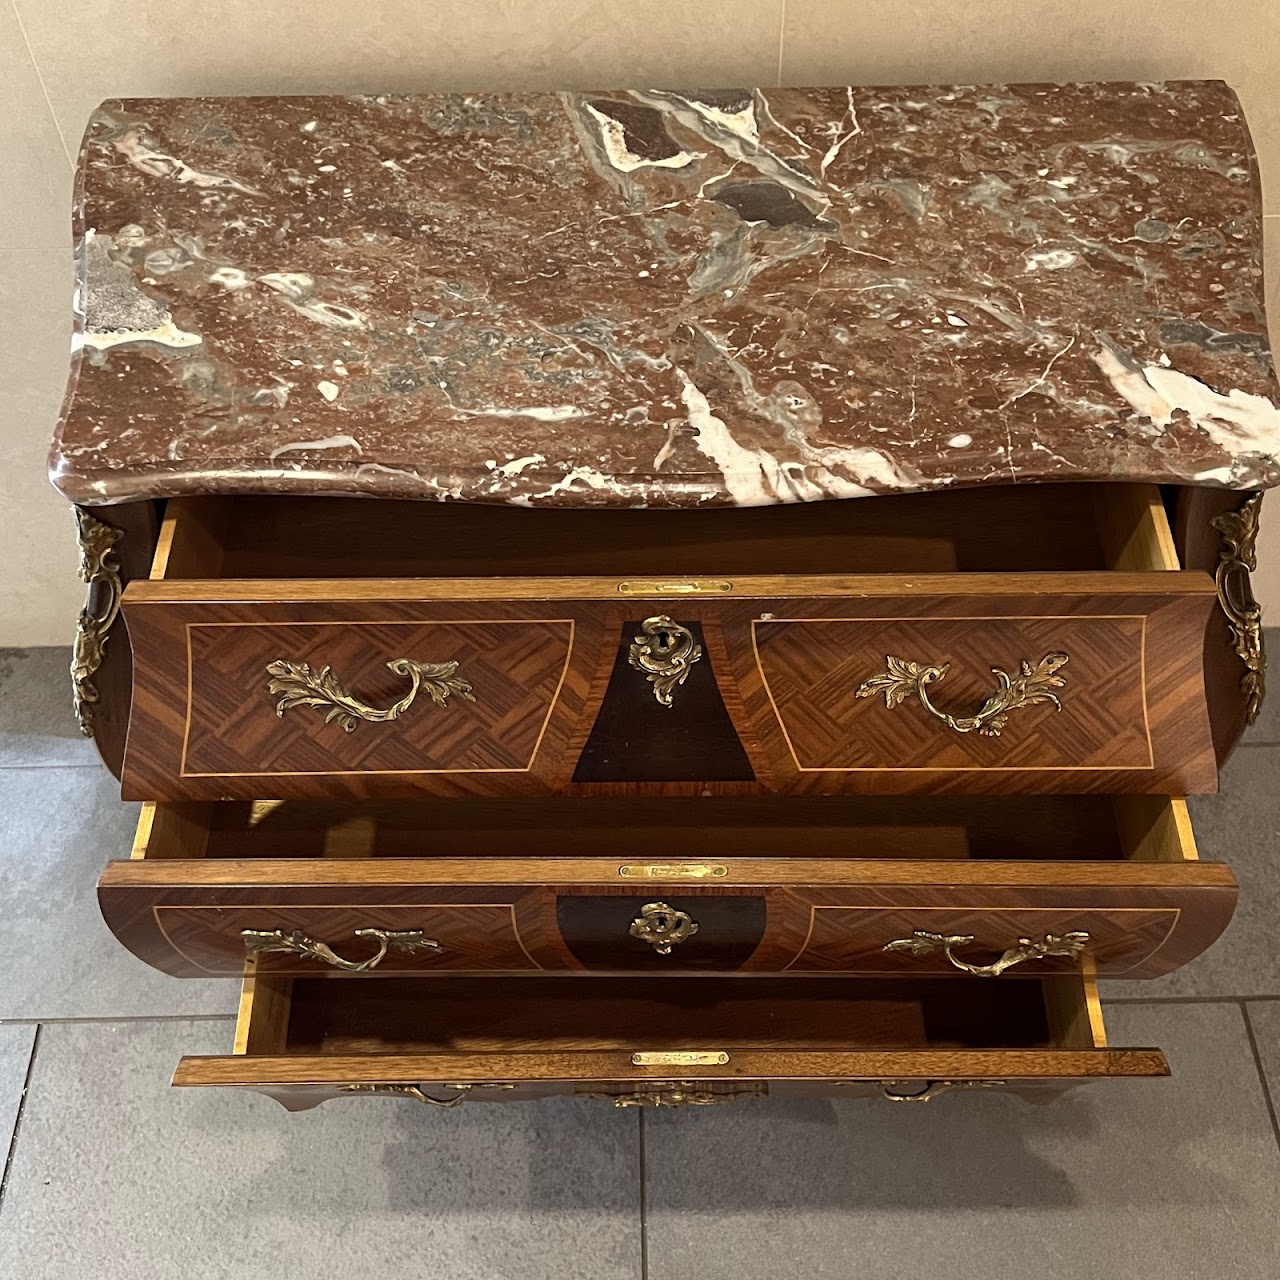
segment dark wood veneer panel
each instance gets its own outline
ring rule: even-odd
[[[562,942],[584,969],[658,974],[671,972],[730,971],[744,968],[765,935],[767,916],[766,894],[737,892],[672,893],[668,885],[650,893],[627,885],[621,895],[563,892],[556,897],[556,920]],[[687,912],[698,926],[697,932],[674,946],[670,954],[659,954],[651,945],[630,935],[629,928],[646,904],[659,900],[676,911]]]
[[[574,783],[611,782],[650,782],[755,781],[755,775],[723,701],[705,645],[702,627],[695,622],[688,627],[704,656],[691,668],[685,682],[676,689],[670,707],[659,704],[645,675],[629,664],[630,643],[640,634],[641,619],[624,622],[606,694],[574,771]]]

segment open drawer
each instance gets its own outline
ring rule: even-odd
[[[148,963],[178,976],[239,975],[247,953],[259,955],[259,972],[280,975],[453,975],[772,973],[1021,978],[1071,970],[1085,957],[1104,976],[1153,977],[1183,965],[1220,935],[1235,908],[1236,884],[1225,864],[1199,861],[1184,801],[1159,797],[990,797],[601,800],[532,802],[448,801],[146,805],[132,859],[108,864],[99,887],[103,915],[123,943]]]
[[[1187,794],[1217,787],[1202,671],[1205,627],[1217,593],[1208,574],[1179,571],[1164,511],[1154,487],[1094,485],[927,495],[908,510],[898,498],[749,512],[444,511],[414,504],[232,499],[170,503],[152,580],[131,582],[123,606],[134,657],[134,696],[123,778],[126,798],[165,799],[412,795],[681,794],[1018,792]]]
[[[1080,972],[1009,984],[972,981],[752,978],[526,980],[406,978],[378,982],[267,978],[249,971],[232,1056],[183,1058],[173,1081],[178,1086],[231,1086],[265,1093],[295,1111],[338,1096],[388,1095],[444,1106],[562,1094],[599,1096],[619,1106],[705,1104],[757,1096],[882,1094],[899,1099],[933,1097],[944,1088],[989,1087],[1048,1093],[1094,1079],[1167,1076],[1166,1058],[1157,1049],[1109,1049],[1093,979]]]

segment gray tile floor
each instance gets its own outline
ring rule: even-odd
[[[102,862],[127,851],[133,815],[70,722],[64,651],[0,651],[0,1152],[8,1151],[0,1194],[0,1275],[7,1280],[279,1279],[283,1274],[361,1280],[390,1275],[437,1280],[604,1280],[691,1275],[703,1280],[869,1280],[938,1275],[1004,1280],[1266,1278],[1280,1276],[1280,942],[1280,713],[1267,715],[1227,767],[1221,795],[1193,802],[1202,855],[1231,861],[1243,890],[1231,931],[1202,960],[1160,983],[1110,983],[1112,1043],[1164,1047],[1174,1079],[1084,1089],[1045,1109],[1000,1096],[953,1095],[925,1108],[861,1102],[758,1102],[731,1108],[637,1115],[577,1100],[432,1112],[393,1100],[326,1106],[292,1117],[262,1097],[167,1089],[168,1076],[181,1053],[225,1051],[231,1038],[234,985],[169,980],[131,958],[99,923],[93,889]]]

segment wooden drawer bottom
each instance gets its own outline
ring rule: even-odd
[[[1167,1076],[1168,1065],[1159,1049],[1109,1049],[1092,974],[1079,973],[1006,983],[929,979],[772,978],[400,978],[330,981],[255,975],[249,968],[232,1056],[183,1058],[174,1077],[175,1086],[230,1086],[263,1092],[296,1111],[339,1096],[398,1096],[437,1106],[570,1094],[598,1096],[621,1106],[704,1105],[766,1095],[883,1095],[923,1101],[948,1088],[995,1088],[1048,1094],[1098,1078]]]

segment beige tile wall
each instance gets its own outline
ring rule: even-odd
[[[690,0],[365,0],[358,4],[313,0],[0,0],[0,337],[0,516],[6,565],[0,646],[66,642],[80,601],[69,518],[43,478],[44,453],[62,391],[65,369],[71,162],[88,112],[104,96],[167,94],[574,87],[666,84],[974,82],[982,80],[1225,77],[1241,92],[1261,152],[1267,192],[1272,313],[1280,317],[1280,4],[1273,0],[1153,0],[1127,8],[1109,0]],[[1265,533],[1258,593],[1280,613],[1280,526],[1280,519]]]

